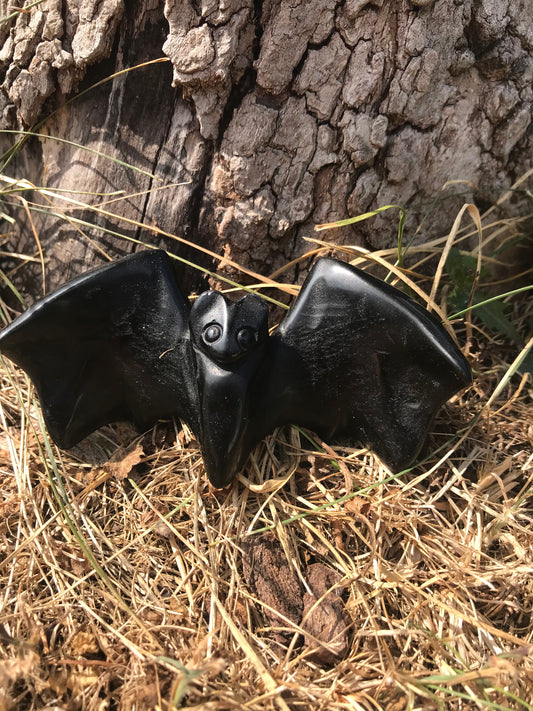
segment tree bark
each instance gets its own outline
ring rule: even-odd
[[[164,9],[158,0],[46,0],[0,25],[2,83],[0,105],[2,128],[25,128],[48,116],[38,130],[50,138],[33,138],[14,157],[6,170],[37,185],[78,191],[85,201],[98,202],[97,195],[123,190],[129,197],[109,204],[109,211],[186,238],[257,271],[269,273],[309,249],[303,237],[312,233],[314,223],[339,219],[393,203],[409,207],[407,228],[412,231],[425,218],[419,238],[442,235],[451,225],[455,208],[467,199],[485,205],[532,166],[531,116],[533,67],[533,0],[374,0],[165,0]],[[114,257],[136,246],[53,215],[36,216],[38,235],[49,264],[49,288],[102,259],[94,240]],[[397,215],[383,212],[380,217],[334,234],[335,241],[381,248],[395,244]],[[208,265],[209,260],[165,237],[87,210],[75,217],[163,246]],[[20,217],[7,246],[15,252],[35,252],[34,236]],[[171,60],[123,73],[70,101],[79,91],[116,72],[162,56]],[[126,162],[147,172],[133,171],[79,145]],[[18,2],[1,0],[3,17]],[[444,198],[428,214],[429,202],[439,195]],[[13,143],[13,135],[3,135],[3,148]],[[29,264],[26,273],[35,277],[37,268]],[[185,278],[186,287],[195,286],[191,275]],[[440,191],[448,181],[462,181]],[[80,145],[57,142],[55,136]]]

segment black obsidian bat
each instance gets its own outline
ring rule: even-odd
[[[176,416],[188,423],[200,444],[208,477],[216,488],[227,485],[245,463],[252,448],[277,426],[291,422],[309,428],[326,440],[334,437],[367,445],[395,472],[407,467],[418,453],[436,411],[451,396],[472,381],[469,366],[449,335],[423,308],[391,286],[345,263],[323,257],[314,265],[295,302],[280,326],[269,337],[267,304],[252,293],[235,302],[217,291],[205,291],[191,306],[177,285],[170,258],[164,251],[145,251],[87,273],[38,302],[0,333],[0,350],[27,372],[35,383],[50,436],[61,448],[69,448],[100,426],[117,420],[132,420],[142,431],[161,418]]]

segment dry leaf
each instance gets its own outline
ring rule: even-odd
[[[358,515],[359,514],[366,515],[370,508],[370,504],[368,499],[361,497],[357,496],[345,502],[345,509],[350,512]]]
[[[123,480],[127,478],[135,466],[140,463],[144,455],[144,451],[141,445],[137,443],[133,446],[129,448],[119,448],[104,466],[104,470],[111,476],[119,480]]]
[[[292,475],[292,470],[287,476],[278,478],[268,479],[262,484],[253,484],[245,477],[241,473],[236,476],[240,482],[254,493],[270,493],[283,487],[288,482]]]
[[[91,632],[81,630],[75,633],[70,642],[69,647],[69,651],[72,656],[76,658],[79,657],[84,657],[88,654],[96,654],[100,652],[100,648],[97,640]]]

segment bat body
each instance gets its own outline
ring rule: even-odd
[[[395,472],[407,467],[418,454],[433,418],[444,402],[472,381],[469,366],[449,335],[424,309],[396,289],[345,263],[324,258],[317,261],[282,324],[269,336],[267,304],[252,293],[235,302],[217,291],[206,291],[191,305],[178,287],[168,254],[156,249],[132,255],[81,276],[37,303],[0,333],[0,350],[28,373],[35,384],[50,435],[61,448],[68,448],[102,425],[119,420],[131,420],[143,431],[160,418],[178,416],[190,426],[200,444],[207,474],[214,487],[226,486],[245,463],[252,448],[277,426],[292,423],[307,427],[326,439],[333,437],[367,445]]]

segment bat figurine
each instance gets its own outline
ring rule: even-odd
[[[318,259],[282,324],[269,336],[267,302],[251,293],[234,302],[218,291],[205,291],[191,306],[176,282],[171,260],[163,250],[140,252],[80,276],[34,305],[0,333],[0,350],[29,374],[36,387],[50,436],[61,448],[69,448],[103,424],[128,419],[143,431],[161,418],[178,417],[190,426],[200,445],[208,478],[215,487],[226,487],[244,465],[252,448],[277,426],[292,423],[309,428],[326,440],[333,438],[369,446],[393,472],[406,468],[418,454],[433,418],[442,404],[471,381],[470,367],[448,334],[423,308],[391,286],[343,262],[327,258]]]

